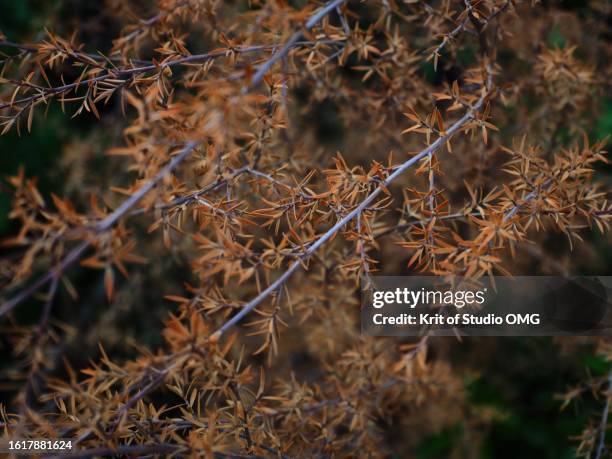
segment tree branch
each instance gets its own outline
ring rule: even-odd
[[[298,41],[303,36],[303,32],[301,30],[294,33],[279,51],[271,56],[264,64],[260,66],[249,83],[242,88],[243,93],[248,92],[256,87],[261,82],[265,75],[275,63],[284,58],[290,50]],[[305,30],[309,31],[331,12],[347,1],[348,0],[334,0],[329,2],[317,12],[311,16],[305,25]]]
[[[230,51],[239,54],[245,54],[275,48],[279,45],[256,45],[243,48],[224,49],[207,53],[191,55],[171,60],[166,61],[158,65],[153,64],[124,69],[108,69],[106,74],[80,80],[60,86],[47,88],[39,93],[13,101],[0,104],[0,110],[11,107],[32,103],[65,93],[83,86],[98,83],[110,79],[121,79],[131,77],[145,73],[156,71],[161,71],[167,68],[192,63],[199,63],[227,56]],[[308,41],[304,42],[298,42],[299,38],[291,43],[288,50],[293,47],[312,43]]]
[[[183,149],[165,166],[151,179],[126,200],[114,211],[93,228],[96,233],[101,233],[107,231],[149,192],[168,174],[174,170],[192,151],[197,145],[198,141],[189,141]],[[76,261],[79,260],[85,251],[91,245],[91,241],[83,241],[76,247],[52,269],[36,281],[30,286],[0,306],[0,317],[4,316],[22,302],[28,298],[55,277],[60,277],[63,272]]]
[[[284,273],[257,296],[249,302],[234,316],[215,332],[210,338],[212,342],[218,341],[220,337],[238,323],[265,299],[284,284],[299,268],[303,262],[310,258],[323,244],[329,240],[348,223],[368,208],[385,189],[407,170],[424,157],[434,153],[450,140],[452,136],[474,117],[474,112],[478,111],[484,104],[488,94],[485,94],[457,121],[440,137],[428,147],[402,164],[377,188],[371,193],[354,209],[310,245]]]

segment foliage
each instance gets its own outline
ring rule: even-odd
[[[608,2],[592,0],[584,9],[511,0],[392,0],[311,2],[183,0],[158,0],[156,13],[147,16],[129,1],[107,0],[103,14],[114,24],[129,20],[102,52],[82,34],[47,31],[44,38],[28,45],[4,39],[0,110],[3,134],[28,137],[52,125],[58,107],[67,117],[92,120],[86,138],[73,140],[62,156],[63,181],[48,194],[22,168],[7,180],[13,198],[9,216],[17,228],[2,244],[12,252],[0,265],[1,316],[9,324],[7,338],[14,350],[6,370],[20,383],[1,413],[8,438],[76,438],[84,456],[147,455],[325,457],[382,456],[419,449],[423,455],[475,455],[488,428],[508,419],[504,411],[475,403],[461,374],[427,334],[417,342],[372,339],[359,334],[358,283],[375,273],[483,276],[521,274],[538,258],[541,272],[569,274],[585,259],[596,259],[592,234],[608,231],[611,209],[603,176],[608,119],[597,112],[609,86],[610,44],[605,38]],[[608,403],[604,417],[580,437],[578,453],[603,455]],[[605,371],[567,394],[567,402],[586,392],[607,401],[609,383]],[[65,349],[100,340],[99,353],[86,364],[62,359]],[[95,328],[80,333],[97,290],[109,304]],[[18,316],[36,296],[43,301],[39,320]],[[294,355],[316,362],[300,372]],[[420,442],[446,431],[440,442]],[[69,312],[56,311],[66,301]]]

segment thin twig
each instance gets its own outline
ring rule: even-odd
[[[441,43],[430,54],[434,56],[436,65],[441,52],[446,45],[454,39],[457,35],[463,31],[467,31],[476,34],[481,41],[483,36],[482,34],[492,21],[502,14],[511,6],[512,0],[508,0],[500,7],[492,13],[480,23],[476,18],[473,19],[472,5],[469,2],[469,0],[465,0],[464,3],[466,6],[466,17],[450,32],[444,35]],[[466,28],[468,22],[472,21],[474,24],[474,19],[480,26],[476,28],[476,32]]]
[[[128,42],[135,38],[139,34],[144,30],[153,26],[158,22],[168,16],[173,12],[189,4],[188,0],[184,0],[176,3],[170,10],[166,11],[161,11],[157,14],[145,20],[141,20],[141,25],[137,28],[124,37],[122,37],[122,40]]]
[[[63,53],[76,60],[82,61],[85,58],[91,59],[102,62],[129,62],[140,65],[151,65],[152,62],[138,59],[119,57],[121,56],[105,56],[100,54],[79,52],[80,51],[74,51],[70,53],[66,50],[58,47],[54,47],[57,52]],[[0,46],[18,49],[24,53],[33,54],[39,52],[39,48],[37,45],[29,44],[22,44],[13,42],[6,40],[0,40]]]
[[[605,403],[599,428],[599,440],[597,450],[595,455],[595,459],[600,459],[606,448],[605,445],[605,439],[608,422],[609,411],[610,407],[610,391],[612,391],[612,371],[610,371],[608,375],[608,390],[606,396],[606,403]]]
[[[132,407],[162,383],[169,372],[173,368],[173,364],[158,373],[149,383],[138,391],[138,392],[128,399],[126,403],[119,409],[114,421],[110,428],[110,433],[114,433],[117,428],[131,407]]]
[[[27,382],[24,391],[24,399],[25,405],[29,405],[31,395],[35,395],[35,379],[39,364],[37,354],[41,346],[42,341],[48,326],[52,307],[57,291],[59,280],[59,275],[53,276],[45,304],[36,333],[33,340],[32,351],[32,361],[29,372],[28,371]]]

